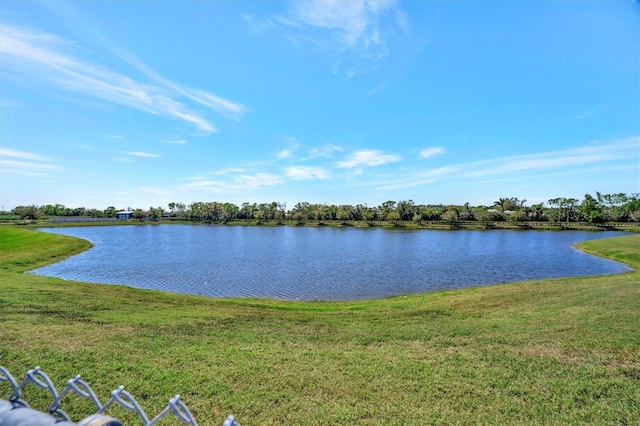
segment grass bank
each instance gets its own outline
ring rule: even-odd
[[[87,243],[68,237],[0,225],[0,362],[20,380],[28,368],[40,365],[60,387],[78,373],[90,384],[103,402],[121,384],[135,396],[151,417],[156,414],[173,394],[179,393],[201,425],[218,425],[231,413],[243,426],[273,424],[638,424],[640,413],[640,272],[621,275],[536,281],[361,302],[303,303],[247,299],[215,299],[77,282],[22,274],[27,270],[87,248]],[[580,248],[593,253],[613,257],[640,269],[640,235],[584,242]],[[76,420],[91,412],[90,405],[75,397],[62,405]],[[32,384],[24,397],[42,410],[51,400]],[[123,419],[132,419],[130,414],[116,409],[108,413]],[[0,387],[0,397],[8,398],[7,389]]]

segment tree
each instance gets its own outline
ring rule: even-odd
[[[351,220],[354,218],[352,216],[353,210],[352,206],[348,205],[340,205],[337,210],[336,219],[340,220],[343,224],[347,221]]]
[[[278,201],[277,206],[277,214],[276,219],[277,217],[278,221],[283,221],[286,217],[286,203],[279,203]]]
[[[213,222],[224,219],[223,215],[224,211],[224,207],[221,203],[217,202],[210,202],[206,203],[205,210],[205,219],[209,221],[209,222]]]
[[[505,217],[505,211],[515,211],[520,208],[524,207],[526,200],[520,200],[516,197],[512,197],[510,198],[500,198],[494,202],[494,206],[500,211],[503,218]]]
[[[59,204],[54,204],[56,205],[47,204],[49,205],[42,206],[39,208],[42,214],[46,216],[65,216],[67,212],[67,208],[63,205]]]
[[[398,213],[396,220],[396,215],[391,215],[391,213],[396,213],[396,202],[391,200],[383,202],[381,206],[378,208],[380,212],[381,219],[389,221],[399,220],[400,216]]]
[[[489,211],[486,209],[485,209],[478,211],[475,215],[475,216],[478,221],[485,222],[491,222],[502,219],[501,215],[495,212]]]
[[[14,209],[14,213],[18,215],[26,221],[36,222],[40,217],[42,213],[38,207],[34,205],[30,205],[28,206],[19,206]]]
[[[203,202],[194,202],[189,205],[189,217],[192,221],[197,222],[203,222],[206,216],[207,212],[207,205]]]
[[[141,221],[148,216],[147,212],[139,208],[135,210],[134,211],[132,215],[133,218],[138,220]]]
[[[523,222],[527,220],[527,210],[524,208],[520,208],[509,215],[508,220],[511,222]]]
[[[387,213],[386,216],[385,220],[386,220],[395,224],[397,224],[400,219],[400,215],[397,211],[393,210]]]
[[[575,211],[576,207],[578,203],[578,200],[574,198],[564,198],[562,202],[561,203],[561,208],[563,209],[567,223],[571,220],[571,216]]]
[[[364,220],[370,223],[371,222],[375,219],[375,214],[376,214],[374,209],[370,208],[365,206],[365,207],[362,211],[361,216],[362,214],[362,220]]]
[[[163,209],[160,207],[156,208],[152,207],[150,207],[149,212],[149,216],[150,218],[156,220],[163,216],[162,215]]]
[[[585,197],[580,206],[580,210],[582,219],[590,223],[598,223],[604,221],[603,211],[603,207],[601,203],[595,198],[589,194],[585,194]]]
[[[628,200],[628,198],[625,193],[611,194],[606,194],[602,195],[598,192],[597,195],[602,202],[606,206],[604,215],[606,221],[620,221],[624,220],[625,216],[625,212],[623,206]]]
[[[553,219],[555,223],[559,222],[563,217],[567,223],[570,221],[572,215],[575,211],[576,205],[577,207],[578,200],[574,198],[568,198],[561,197],[548,200],[548,204],[556,207],[550,211],[550,215]]]
[[[263,219],[265,214],[263,210],[259,210],[254,213],[253,214],[253,218],[256,219],[256,220],[258,224],[262,224]]]
[[[530,216],[531,220],[536,221],[542,221],[544,218],[544,212],[543,203],[538,203],[540,204],[533,204],[531,207],[530,212]]]
[[[223,208],[223,218],[225,221],[230,220],[237,219],[239,210],[238,206],[232,203],[224,203]]]
[[[187,213],[187,208],[185,204],[183,203],[177,203],[175,209],[176,207],[176,213],[178,218],[182,218],[186,217]]]
[[[448,222],[453,222],[458,221],[460,217],[458,208],[454,206],[449,206],[449,208],[442,214],[441,219]]]
[[[400,216],[400,220],[412,220],[416,210],[415,204],[413,200],[409,200],[405,201],[401,201],[397,203],[396,210]]]
[[[313,209],[313,213],[314,219],[318,221],[320,224],[325,219],[326,209],[326,205],[322,204],[316,204]]]
[[[459,212],[461,221],[462,220],[473,220],[474,218],[473,211],[470,206],[470,205],[467,201],[460,212]]]
[[[105,217],[110,218],[112,218],[116,216],[117,211],[116,207],[112,206],[108,206],[103,212]]]
[[[498,200],[494,202],[494,206],[497,207],[500,212],[502,217],[504,218],[505,212],[505,211],[509,209],[510,202],[510,198],[499,198]]]
[[[294,207],[291,212],[291,217],[295,220],[300,224],[304,224],[309,217],[313,217],[313,208],[309,202],[298,202]]]

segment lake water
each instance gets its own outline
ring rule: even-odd
[[[252,297],[293,300],[346,300],[369,299],[439,290],[545,278],[621,273],[631,269],[623,264],[589,255],[575,249],[571,245],[584,240],[626,235],[620,232],[465,230],[455,231],[423,230],[403,230],[313,227],[263,227],[184,225],[82,227],[41,229],[42,231],[70,235],[91,241],[95,245],[92,249],[63,261],[30,272],[34,274],[88,282],[128,285],[134,287],[219,297]]]

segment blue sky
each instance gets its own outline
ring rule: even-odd
[[[73,207],[164,207],[170,202],[216,201],[237,203],[280,201],[291,207],[297,202],[378,205],[387,200],[413,200],[419,204],[490,204],[499,197],[517,197],[536,204],[558,196],[582,199],[585,193],[640,193],[640,4],[632,1],[288,1],[13,1],[0,3],[0,190],[4,210],[18,205],[60,203]]]

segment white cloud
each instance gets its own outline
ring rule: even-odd
[[[605,108],[601,106],[599,107],[593,108],[591,109],[575,115],[572,117],[577,120],[582,120],[591,116],[599,112]]]
[[[227,175],[237,173],[246,173],[252,171],[253,169],[241,167],[229,167],[227,168],[221,169],[211,173],[211,174],[216,175]]]
[[[157,154],[144,152],[138,151],[135,151],[131,152],[127,152],[128,155],[140,157],[151,158],[159,157],[161,155]]]
[[[204,176],[197,176],[186,178],[189,182],[181,186],[183,190],[201,190],[225,193],[239,192],[240,193],[249,189],[253,189],[268,186],[274,186],[285,182],[282,177],[276,174],[264,172],[260,172],[252,174],[246,173],[244,170],[239,172],[242,174],[233,174],[232,169],[228,169],[224,172],[226,179],[209,179]]]
[[[2,173],[25,174],[35,176],[41,176],[46,175],[42,171],[53,171],[61,167],[49,158],[40,154],[0,147],[0,169]]]
[[[45,156],[39,154],[16,150],[8,148],[0,147],[0,157],[8,157],[17,158],[35,161],[44,162],[51,162],[54,161]]]
[[[377,190],[392,190],[417,186],[445,179],[477,183],[500,182],[518,177],[534,180],[544,176],[557,176],[587,173],[603,173],[602,165],[613,173],[617,170],[624,170],[630,167],[635,169],[640,162],[640,137],[636,136],[617,140],[591,143],[584,146],[562,150],[539,153],[510,156],[423,170],[407,170],[394,178],[383,181],[373,182],[369,181],[361,186],[373,187]]]
[[[95,147],[89,145],[83,144],[73,144],[72,146],[77,149],[85,151],[91,151],[95,150]]]
[[[4,158],[1,162],[4,171],[5,166],[10,170],[18,171],[19,170],[27,171],[29,169],[49,170],[58,169],[59,166],[52,164],[46,164],[15,160],[4,160]],[[12,169],[13,166],[16,169]]]
[[[360,150],[362,151],[357,151],[352,155],[350,159],[336,163],[336,166],[342,168],[355,168],[361,166],[366,166],[373,167],[400,161],[401,157],[394,154],[385,154],[376,150]]]
[[[261,25],[261,29],[282,29],[284,37],[297,47],[308,43],[321,51],[327,51],[336,56],[332,62],[333,73],[343,73],[348,79],[356,75],[376,70],[380,66],[376,63],[386,57],[393,42],[397,40],[399,34],[407,35],[409,31],[409,20],[399,7],[397,0],[294,0],[289,2],[290,5],[286,14],[273,20],[268,19]],[[255,34],[256,22],[254,18],[248,22],[249,29]]]
[[[360,45],[366,47],[382,44],[380,29],[380,20],[383,15],[396,7],[396,1],[372,0],[312,0],[308,1],[293,1],[290,12],[289,19],[285,21],[291,25],[298,25],[309,26],[323,29],[333,32],[338,38],[343,46],[350,47]]]
[[[165,140],[164,142],[168,144],[186,145],[188,142],[187,140],[183,139],[174,139],[170,140]]]
[[[424,159],[441,154],[442,154],[446,153],[446,149],[443,147],[435,146],[437,147],[432,147],[423,149],[420,151],[419,156],[420,159]]]
[[[279,158],[282,159],[291,158],[293,155],[293,153],[291,149],[286,149],[281,151],[277,154],[278,159]]]
[[[319,157],[328,158],[332,156],[334,152],[341,152],[345,150],[342,147],[331,144],[320,147],[316,147],[310,148],[308,153],[309,155],[309,159],[314,159]]]
[[[117,162],[124,163],[132,163],[135,161],[129,157],[119,157],[117,158],[113,158],[112,160]]]
[[[375,188],[376,191],[385,191],[401,189],[413,187],[431,183],[435,181],[435,179],[431,179],[427,180],[423,180],[401,183],[385,185]]]
[[[574,166],[597,163],[608,161],[632,159],[640,159],[640,136],[605,142],[598,142],[583,146],[564,150],[533,154],[505,157],[471,163],[463,165],[462,169],[467,170],[463,175],[473,177],[499,175],[514,173],[522,173],[547,169],[568,169]]]
[[[328,179],[328,174],[327,170],[321,167],[301,166],[292,166],[285,169],[285,174],[289,179],[295,180]]]
[[[261,172],[254,175],[240,175],[234,178],[234,181],[238,188],[247,187],[253,188],[265,186],[271,186],[279,184],[284,182],[281,177],[275,174],[269,173]]]
[[[197,177],[189,179],[193,181],[183,185],[184,188],[193,189],[223,189],[227,183],[223,181],[213,180],[208,180],[203,178]]]
[[[122,105],[149,113],[189,122],[201,130],[210,133],[217,130],[208,119],[191,111],[188,106],[174,98],[183,98],[203,105],[219,113],[236,119],[244,113],[246,108],[242,105],[205,92],[183,87],[165,79],[145,65],[133,56],[111,44],[107,43],[107,47],[116,55],[148,76],[156,84],[140,82],[95,64],[80,59],[69,52],[73,44],[54,35],[11,26],[3,26],[2,41],[0,48],[3,58],[3,66],[14,69],[38,82],[43,82],[56,89],[73,92]]]

